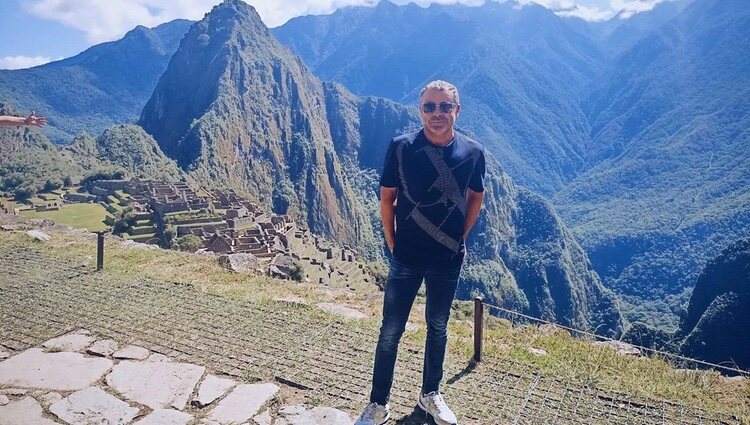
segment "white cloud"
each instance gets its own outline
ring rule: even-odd
[[[98,43],[117,39],[136,26],[141,25],[152,27],[171,20],[179,18],[198,20],[216,4],[221,0],[110,0],[106,1],[98,0],[29,0],[24,6],[28,12],[38,17],[60,22],[70,27],[75,28],[85,33],[88,41],[92,43]]]
[[[638,13],[649,11],[653,9],[657,4],[666,0],[611,0],[610,3],[611,8],[616,11],[621,13],[619,18],[626,19]]]
[[[554,11],[556,15],[563,17],[577,17],[589,21],[603,21],[609,19],[614,16],[616,12],[610,9],[600,9],[596,7],[590,7],[579,5],[577,5],[571,8]]]
[[[89,42],[96,43],[118,39],[137,25],[144,25],[150,27],[178,18],[198,20],[221,0],[27,0],[24,6],[28,12],[38,17],[56,21],[85,33]],[[331,13],[340,7],[349,6],[374,6],[379,0],[246,0],[255,7],[266,24],[270,27],[281,25],[294,16]],[[650,10],[657,4],[664,0],[609,0],[609,6],[591,6],[591,0],[517,0],[523,5],[537,3],[554,11],[561,16],[575,16],[590,20],[600,20],[609,18],[619,11],[623,11],[622,17],[628,17],[640,12]],[[485,0],[413,0],[419,5],[426,6],[432,3],[478,5],[483,4]],[[402,5],[410,0],[394,0]],[[597,4],[606,4],[604,0],[598,0]]]
[[[14,70],[15,69],[25,69],[44,64],[59,59],[54,59],[50,57],[42,56],[36,56],[32,57],[28,56],[7,56],[0,58],[0,69]]]

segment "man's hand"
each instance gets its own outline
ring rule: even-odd
[[[24,120],[24,124],[29,125],[31,125],[41,127],[45,126],[47,123],[47,121],[45,117],[38,117],[36,116],[34,111],[32,111],[30,115]]]

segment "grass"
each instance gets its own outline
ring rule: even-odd
[[[21,215],[31,218],[48,218],[53,220],[57,223],[65,224],[74,227],[91,231],[107,230],[109,227],[104,222],[106,214],[105,208],[98,204],[88,203],[83,203],[79,204],[74,204],[66,205],[62,208],[56,211],[50,211],[38,212],[30,210],[22,211]]]
[[[587,385],[639,397],[670,400],[683,404],[724,412],[738,417],[744,423],[750,423],[750,385],[749,381],[732,382],[711,371],[677,371],[661,358],[624,357],[607,348],[595,346],[588,341],[573,338],[566,331],[545,332],[532,325],[512,327],[508,321],[487,316],[483,354],[488,358],[503,358],[532,366],[548,376],[576,385]],[[300,284],[272,279],[266,276],[232,273],[219,266],[213,258],[169,250],[127,248],[112,237],[107,237],[105,270],[114,277],[139,276],[157,281],[189,283],[201,291],[233,298],[268,303],[275,297],[301,297],[309,304],[332,302],[348,305],[370,314],[373,318],[350,325],[377,331],[382,297],[374,286],[370,292],[345,293],[327,291],[316,284]],[[473,306],[472,302],[455,302],[450,329],[449,351],[453,361],[471,359],[473,348],[473,330],[470,322]],[[96,242],[89,236],[53,230],[50,242],[35,245],[38,249],[53,250],[56,255],[78,260],[87,258],[93,267]],[[424,299],[419,297],[409,321],[420,325],[420,331],[406,333],[404,338],[423,343],[425,334],[423,317]],[[34,243],[21,233],[0,232],[0,249]],[[529,352],[529,348],[545,349],[547,356],[535,356]]]

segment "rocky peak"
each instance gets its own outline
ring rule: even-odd
[[[146,131],[154,136],[162,150],[201,184],[214,187],[228,187],[247,194],[276,213],[293,215],[318,233],[355,245],[363,238],[371,239],[372,230],[360,204],[352,192],[332,142],[331,129],[327,119],[326,100],[322,83],[310,73],[302,63],[272,37],[255,10],[244,2],[228,0],[217,6],[202,20],[191,27],[141,115],[140,123]]]

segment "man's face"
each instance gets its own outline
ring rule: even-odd
[[[431,139],[438,139],[438,141],[449,141],[453,136],[452,130],[459,113],[460,107],[455,100],[449,91],[437,89],[428,89],[422,95],[420,99],[420,117],[424,127],[426,135]],[[452,104],[451,110],[447,112],[445,110]],[[432,112],[427,111],[434,108]]]

